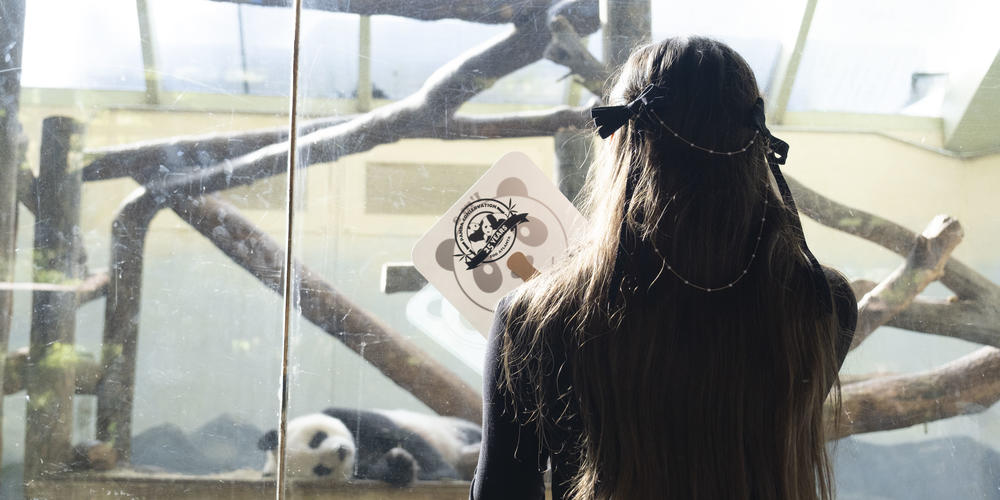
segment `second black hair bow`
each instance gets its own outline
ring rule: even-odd
[[[590,111],[601,138],[607,138],[626,123],[630,118],[639,114],[656,101],[663,97],[663,89],[651,84],[646,86],[637,98],[624,105],[595,107]]]

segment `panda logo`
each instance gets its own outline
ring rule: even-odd
[[[516,212],[512,201],[504,202],[490,198],[483,198],[471,202],[462,209],[454,224],[454,242],[462,254],[456,255],[463,258],[468,270],[476,269],[480,264],[493,262],[502,258],[510,251],[514,244],[518,224],[527,222],[529,214]]]

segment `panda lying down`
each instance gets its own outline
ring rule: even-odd
[[[405,410],[364,410],[332,407],[318,413],[295,418],[287,423],[286,474],[293,478],[308,478],[344,481],[352,478],[379,480],[397,486],[408,486],[415,480],[471,479],[478,458],[482,434],[479,425],[458,418],[427,415]],[[259,440],[258,447],[268,452],[264,475],[275,475],[278,434],[272,429]]]

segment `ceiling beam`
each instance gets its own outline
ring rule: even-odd
[[[972,154],[979,152],[995,152],[1000,145],[1000,51],[993,53],[992,61],[980,66],[980,71],[974,71],[957,76],[946,96],[943,111],[945,127],[945,147],[950,150]]]
[[[768,120],[775,124],[782,124],[785,114],[809,32],[816,8],[817,0],[807,0],[800,22],[798,32],[794,44],[789,51],[787,44],[783,44],[781,54],[774,70],[768,94]]]

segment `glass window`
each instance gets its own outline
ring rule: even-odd
[[[987,14],[986,3],[975,0],[958,2],[945,9],[936,2],[923,0],[914,2],[902,1],[871,2],[849,0],[837,2],[818,2],[789,105],[789,110],[870,113],[897,113],[928,116],[941,116],[943,99],[957,72],[964,70],[969,58],[959,56],[970,39],[969,32],[981,29],[974,17]]]
[[[714,37],[730,45],[747,60],[754,72],[759,85],[766,93],[769,89],[776,65],[783,49],[791,50],[805,4],[804,0],[783,0],[765,5],[734,2],[726,0],[715,0],[705,2],[678,4],[651,2],[653,39],[657,40],[671,36],[694,34]]]
[[[196,0],[156,1],[148,3],[151,20],[152,40],[155,51],[156,65],[161,88],[166,91],[180,91],[236,94],[245,93],[244,87],[245,73],[241,63],[243,59],[240,32],[240,18],[237,5],[220,2],[207,2]],[[270,27],[267,31],[259,32],[265,40],[270,38]]]
[[[145,85],[135,2],[130,0],[38,0],[29,2],[26,10],[23,61],[22,86],[51,88],[144,90]]]
[[[0,99],[0,339],[4,339],[1,498],[87,496],[94,492],[140,497],[152,483],[157,496],[275,498],[275,431],[287,422],[286,497],[466,498],[477,455],[485,338],[475,317],[465,317],[444,285],[428,283],[413,265],[413,247],[453,204],[512,193],[465,193],[501,156],[521,151],[572,198],[572,174],[607,166],[595,158],[600,145],[584,115],[565,111],[588,100],[568,68],[542,58],[550,12],[534,2],[442,2],[415,10],[406,2],[303,2],[298,67],[292,68],[295,11],[268,1],[147,0],[150,34],[141,34],[135,0],[28,0],[21,62],[0,55],[0,86],[19,85],[21,100]],[[861,293],[899,274],[920,234],[939,213],[958,219],[964,233],[942,274],[916,273],[889,302],[917,294],[848,355],[842,373],[845,434],[832,447],[839,498],[995,499],[1000,448],[998,322],[1000,221],[995,215],[996,186],[1000,185],[1000,120],[995,1],[963,0],[946,7],[929,0],[871,2],[818,1],[789,100],[785,123],[767,118],[774,133],[791,144],[788,168],[810,246],[821,262],[842,271]],[[773,91],[797,36],[808,0],[785,0],[765,6],[729,0],[694,3],[650,2],[652,39],[699,33],[725,41],[746,58],[765,92]],[[420,433],[409,426],[468,430],[459,441],[433,442],[449,466],[423,472],[410,488],[391,486],[388,475],[364,472],[361,455],[373,449],[355,429],[378,418],[394,432]],[[146,102],[141,36],[151,44],[160,102]],[[524,280],[498,265],[473,276],[490,285]],[[525,45],[497,50],[516,13]],[[295,170],[289,171],[289,121],[297,122]],[[603,31],[598,29],[582,42],[600,60]],[[458,256],[451,238],[436,247],[445,261]],[[296,117],[289,116],[293,70],[298,78]],[[436,85],[433,104],[406,98]],[[431,80],[455,71],[468,62],[464,78]],[[598,9],[575,12],[599,24]],[[934,276],[918,294],[912,283]],[[826,119],[830,127],[799,127]],[[333,488],[329,479],[353,479]]]

